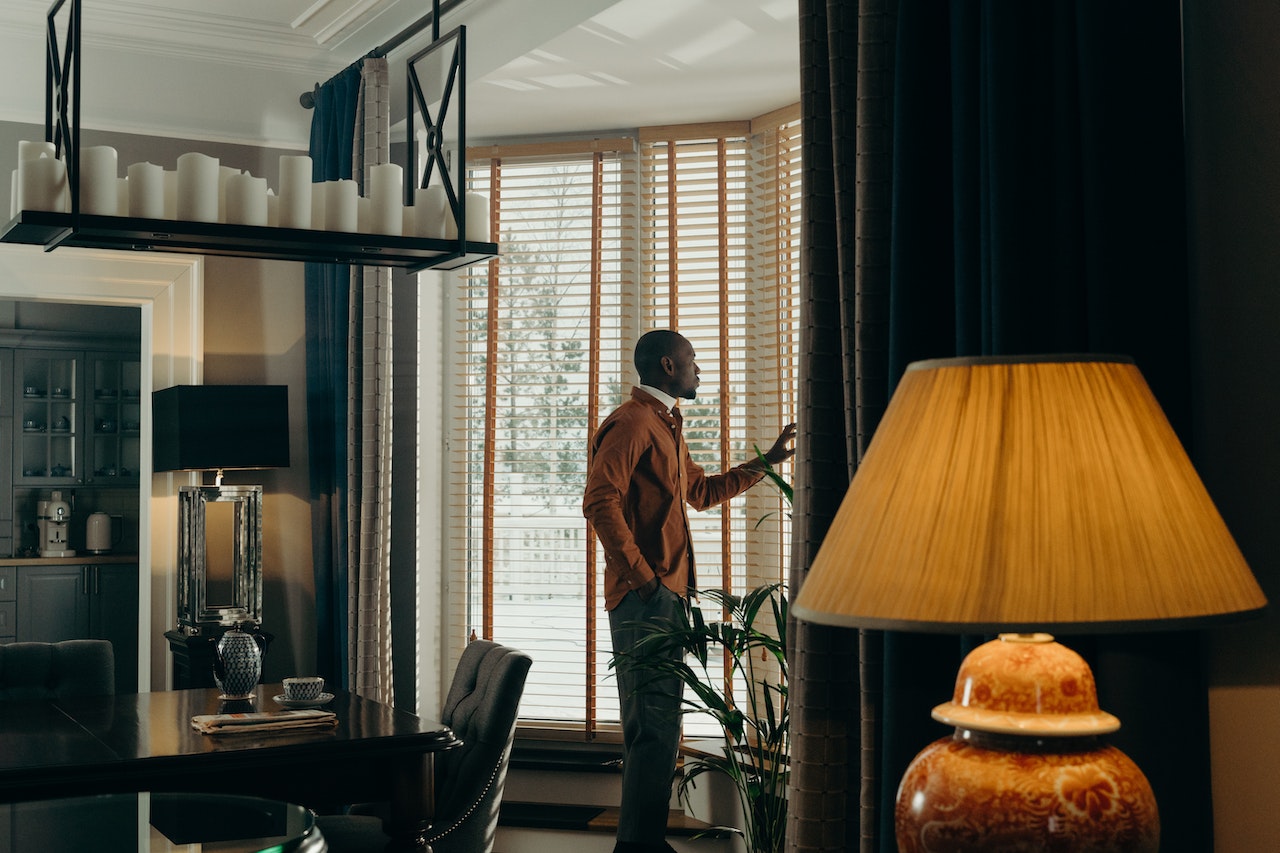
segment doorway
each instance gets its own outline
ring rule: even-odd
[[[203,286],[203,258],[184,255],[116,252],[67,248],[46,252],[36,246],[0,245],[0,298],[28,301],[54,301],[92,305],[136,306],[140,310],[141,400],[140,460],[138,497],[139,547],[138,691],[168,688],[170,679],[165,643],[155,641],[163,629],[153,631],[152,626],[169,626],[176,621],[177,491],[189,479],[184,475],[153,475],[151,463],[151,391],[175,384],[197,384],[202,380],[203,344],[202,324]]]

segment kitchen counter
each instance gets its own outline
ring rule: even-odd
[[[83,565],[134,564],[139,562],[138,554],[102,554],[98,555],[79,552],[75,555],[56,557],[0,557],[0,567],[13,566],[70,565],[68,564]]]

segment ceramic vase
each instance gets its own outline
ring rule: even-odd
[[[251,696],[261,676],[262,652],[257,637],[236,627],[224,633],[217,643],[214,656],[214,675],[216,684],[222,692],[222,699],[245,699]]]
[[[1148,780],[1132,760],[1099,738],[1119,727],[1119,720],[1099,709],[1093,675],[1081,657],[1044,634],[1008,635],[979,647],[965,659],[957,679],[953,700],[934,709],[933,718],[956,727],[954,735],[926,747],[910,764],[900,784],[894,813],[899,853],[1025,853],[1030,850],[1081,853],[1158,853],[1160,832],[1157,804]]]

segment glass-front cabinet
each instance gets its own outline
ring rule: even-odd
[[[76,353],[56,350],[18,350],[15,354],[15,392],[18,423],[15,431],[20,430],[21,439],[15,443],[17,454],[14,473],[15,483],[43,483],[74,484],[81,475],[79,462],[81,453],[79,442],[82,417],[78,407],[82,356]]]
[[[90,380],[87,392],[93,399],[87,403],[90,410],[87,431],[86,477],[88,482],[107,484],[137,481],[140,461],[141,389],[140,361],[110,354],[89,353],[86,374]]]
[[[136,484],[140,454],[140,360],[119,354],[56,350],[20,349],[15,352],[15,430],[21,437],[15,444],[14,485]]]

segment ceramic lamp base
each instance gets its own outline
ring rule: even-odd
[[[1030,853],[1036,851],[1107,853],[1158,853],[1160,836],[1157,805],[1148,781],[1136,764],[1122,752],[1088,737],[1048,740],[957,730],[955,737],[942,738],[924,749],[909,766],[899,788],[895,813],[899,853]]]

